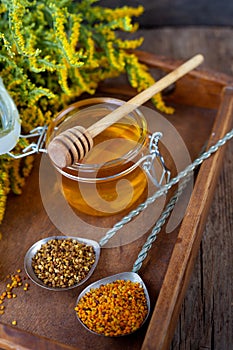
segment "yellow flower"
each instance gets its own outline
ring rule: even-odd
[[[140,16],[143,11],[143,7],[139,6],[135,8],[126,6],[113,9],[94,6],[95,0],[85,0],[77,1],[68,0],[61,2],[54,0],[3,0],[0,5],[0,12],[5,17],[0,22],[0,36],[1,52],[0,56],[1,76],[18,109],[22,123],[22,132],[27,133],[36,126],[48,124],[57,112],[78,98],[82,93],[94,94],[100,82],[106,79],[116,77],[123,73],[127,75],[130,85],[140,91],[151,85],[154,81],[146,66],[142,65],[134,54],[128,53],[141,45],[143,38],[131,40],[127,39],[123,40],[118,33],[123,31],[130,33],[137,31],[138,24],[133,21],[134,17]],[[7,197],[10,191],[20,194],[25,183],[25,179],[30,173],[33,163],[33,156],[19,160],[13,160],[3,154],[0,158],[0,224],[3,219]],[[161,95],[157,94],[153,97],[152,101],[159,110],[171,113],[172,109],[164,104]],[[21,138],[13,152],[20,153],[29,142]]]

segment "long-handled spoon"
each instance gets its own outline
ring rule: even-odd
[[[150,235],[141,250],[131,272],[125,272],[102,279],[93,283],[84,289],[77,299],[76,308],[77,316],[82,325],[90,331],[96,334],[110,335],[108,327],[108,334],[105,334],[105,330],[104,326],[106,323],[106,313],[99,313],[98,316],[101,327],[97,330],[93,324],[89,322],[86,325],[86,318],[88,321],[88,317],[82,318],[82,314],[79,316],[79,304],[86,295],[92,291],[95,291],[103,285],[108,285],[119,279],[124,281],[129,280],[132,282],[139,282],[144,291],[147,304],[147,312],[141,324],[137,329],[138,329],[145,323],[150,311],[150,301],[148,292],[143,281],[137,273],[146,257],[148,252],[151,248],[152,244],[156,239],[158,234],[174,206],[180,195],[186,185],[193,170],[214,153],[228,141],[233,138],[233,129],[227,133],[206,151],[204,152],[196,159],[175,177],[166,184],[152,196],[139,207],[126,217],[117,223],[118,228],[116,226],[108,232],[108,239],[117,232],[118,229],[123,225],[123,221],[129,222],[133,217],[137,215],[151,203],[160,196],[168,191],[171,187],[182,179],[184,180],[178,191],[170,200],[164,211],[154,227]],[[95,300],[94,308],[97,308],[99,301]],[[89,308],[89,315],[91,315],[92,310]],[[102,321],[101,318],[105,317]],[[125,335],[123,332],[121,335]],[[132,333],[130,332],[126,334]],[[84,312],[85,314],[85,307]]]
[[[191,177],[190,172],[176,193],[169,201],[165,209],[156,223],[141,250],[134,264],[131,272],[125,272],[116,274],[99,280],[86,287],[80,294],[77,300],[75,310],[78,319],[85,328],[93,333],[108,336],[114,336],[127,335],[134,332],[144,324],[150,313],[150,298],[146,287],[138,272],[141,267],[143,262],[162,228]],[[136,300],[131,300],[128,304],[128,299],[132,298],[128,285],[126,284],[127,289],[127,294],[122,296],[120,288],[122,281],[128,283],[128,281],[132,282],[133,289],[136,283],[138,290],[136,296]],[[137,305],[137,312],[140,314],[138,324],[135,319],[131,314],[133,309],[130,308],[135,301]],[[104,286],[113,286],[115,288],[114,295],[112,295],[112,289],[104,296]],[[110,299],[104,309],[101,303],[101,299]],[[120,313],[116,312],[119,306],[116,300],[122,299],[120,302]],[[143,289],[144,298],[140,299],[139,295]],[[120,296],[115,294],[120,289]],[[90,297],[90,302],[87,306],[87,302]],[[108,305],[114,303],[114,307]],[[100,300],[96,300],[99,296]],[[116,282],[116,289],[114,284]]]
[[[79,282],[72,287],[68,287],[67,289],[76,287],[80,285],[89,278],[94,271],[98,261],[100,253],[100,247],[106,244],[117,232],[117,231],[121,229],[123,225],[129,222],[143,210],[147,208],[147,206],[153,203],[157,199],[168,192],[169,189],[176,184],[182,179],[186,179],[192,171],[208,158],[227,142],[233,138],[233,129],[224,136],[224,137],[219,140],[206,151],[204,152],[181,172],[164,185],[150,197],[146,201],[141,204],[134,210],[124,217],[118,223],[114,225],[112,229],[108,230],[104,237],[97,243],[96,241],[79,238],[75,237],[76,240],[92,246],[95,252],[96,256],[96,260],[88,274],[85,280]],[[30,248],[25,256],[24,263],[25,261],[25,268],[28,275],[35,283],[45,288],[56,290],[66,290],[61,288],[49,288],[40,281],[35,274],[31,266],[33,257],[40,248],[42,244],[46,242],[49,238],[42,240],[36,243]],[[70,238],[72,237],[66,236],[62,236],[62,238]],[[160,220],[156,223],[158,224]]]
[[[93,146],[93,138],[110,126],[118,121],[123,117],[137,108],[147,101],[155,95],[201,64],[204,59],[202,55],[198,54],[193,57],[165,76],[154,84],[131,99],[92,125],[87,129],[81,126],[76,126],[66,130],[58,135],[49,143],[47,151],[50,158],[55,165],[60,168],[68,167],[82,159],[90,150]]]

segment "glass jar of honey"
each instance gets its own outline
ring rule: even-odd
[[[149,139],[146,121],[139,108],[119,120],[118,122],[108,127],[93,139],[94,143],[93,147],[85,157],[79,162],[65,168],[60,168],[55,166],[58,176],[60,188],[66,200],[75,212],[82,213],[94,216],[107,216],[117,214],[127,210],[130,210],[141,201],[147,197],[148,191],[148,178],[146,173],[141,165],[141,161],[148,153],[148,145]],[[96,97],[76,102],[60,112],[50,125],[47,132],[46,147],[58,135],[66,130],[78,125],[87,128],[121,105],[124,101],[111,98]]]

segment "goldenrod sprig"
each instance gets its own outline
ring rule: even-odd
[[[113,78],[125,73],[128,77],[130,84],[140,92],[154,82],[146,66],[142,65],[134,54],[128,52],[137,48],[141,45],[143,38],[130,40],[121,38],[120,32],[131,33],[137,31],[138,25],[134,19],[143,13],[143,6],[133,7],[125,6],[113,9],[97,6],[98,0],[82,0],[78,1],[66,0],[0,0],[0,43],[1,47],[0,58],[0,74],[6,88],[12,97],[18,109],[22,125],[22,132],[26,133],[37,126],[48,124],[56,113],[84,93],[94,94],[100,82],[108,78]],[[14,160],[3,154],[0,158],[0,224],[3,219],[7,197],[10,191],[20,195],[26,178],[31,170],[33,158],[29,157],[19,160]],[[159,93],[152,100],[157,108],[168,113],[172,112],[171,108],[166,107]],[[28,144],[26,140],[20,139],[14,152],[19,153]]]
[[[79,28],[79,25],[81,20],[81,16],[76,16],[76,18],[73,22],[73,28],[70,40],[68,39],[66,30],[66,26],[69,21],[75,17],[73,16],[69,15],[66,8],[60,9],[54,4],[50,4],[50,8],[52,16],[54,23],[54,29],[57,40],[59,44],[59,48],[66,58],[69,64],[76,67],[81,67],[84,63],[82,59],[86,57],[83,54],[83,50],[82,48],[76,51],[76,43],[78,39],[78,33],[75,33],[75,29]]]

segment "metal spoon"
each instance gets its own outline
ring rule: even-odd
[[[114,225],[114,227],[107,231],[107,233],[100,239],[99,243],[96,241],[82,238],[78,237],[64,236],[57,236],[45,238],[35,243],[27,252],[25,256],[24,263],[25,270],[31,280],[39,286],[49,290],[58,291],[63,291],[71,289],[79,286],[85,282],[93,273],[97,265],[99,258],[100,254],[100,250],[118,231],[125,223],[131,220],[150,204],[163,195],[166,194],[169,189],[172,185],[178,181],[177,176],[161,187],[155,194],[148,198],[145,202],[140,205],[134,210],[124,217],[121,221]],[[71,238],[84,243],[93,247],[95,252],[95,262],[86,276],[81,280],[77,283],[69,287],[60,288],[58,287],[50,287],[43,283],[36,275],[33,269],[32,264],[32,260],[35,255],[40,248],[44,244],[51,239],[67,239]],[[173,208],[175,204],[172,206],[170,201],[168,205],[169,208],[168,215]],[[160,221],[160,218],[154,228],[151,235],[148,238],[149,240],[157,226]],[[178,189],[182,192],[182,186]],[[128,277],[129,272],[127,272]]]
[[[84,289],[80,294],[77,300],[76,304],[77,306],[79,302],[82,297],[91,290],[99,288],[100,286],[108,284],[114,282],[118,280],[130,281],[134,283],[139,283],[143,289],[147,305],[147,313],[140,327],[145,323],[149,315],[150,311],[150,298],[146,287],[143,281],[139,275],[137,273],[133,272],[122,272],[124,273],[119,273],[99,280],[91,284]],[[93,334],[103,335],[105,334],[95,332],[86,326],[77,315],[78,320],[79,320],[84,327]],[[130,334],[128,333],[129,334],[124,334],[126,335]]]
[[[91,276],[95,269],[97,265],[99,259],[100,253],[100,249],[116,234],[118,230],[110,229],[98,242],[93,240],[86,239],[78,237],[64,236],[57,236],[45,238],[35,243],[27,252],[25,256],[24,263],[26,272],[31,280],[40,286],[46,289],[57,291],[63,291],[80,286],[82,284]],[[41,280],[37,277],[32,266],[32,260],[35,255],[42,245],[49,241],[51,239],[74,239],[78,241],[86,244],[93,247],[95,252],[95,262],[86,276],[81,280],[77,283],[69,287],[63,287],[65,288],[58,287],[54,287],[48,286]],[[148,164],[148,159],[150,159],[149,162],[151,163],[155,160],[153,159],[158,157],[161,163],[162,169],[162,175],[160,180],[156,183],[155,183],[156,177],[152,178],[153,183],[160,188],[164,180],[166,184],[165,178],[167,175],[168,181],[170,173],[163,162],[163,158],[156,146],[160,138],[160,133],[154,132],[150,137],[149,155],[142,158],[139,162],[143,162],[142,167],[143,167],[144,162]],[[148,177],[149,177],[151,171],[147,171]]]
[[[82,298],[87,293],[94,289],[98,289],[101,285],[105,285],[114,282],[118,280],[130,281],[135,283],[136,282],[140,283],[141,287],[143,288],[145,297],[147,304],[147,313],[143,321],[138,329],[141,328],[146,321],[149,315],[150,311],[150,297],[144,282],[138,274],[138,272],[142,265],[142,263],[146,257],[148,252],[152,248],[152,243],[156,240],[157,236],[167,219],[191,177],[191,174],[189,173],[173,197],[171,198],[160,217],[153,228],[151,233],[148,237],[139,254],[134,264],[131,272],[124,272],[107,277],[99,280],[86,287],[80,294],[76,302],[76,307]],[[76,312],[76,315],[80,323],[89,331],[95,334],[102,335],[106,334],[98,333],[88,328],[86,324],[84,324]],[[137,329],[127,334],[122,334],[122,336],[131,334],[137,330]]]
[[[25,256],[24,261],[24,267],[26,272],[28,276],[33,282],[39,286],[49,290],[58,291],[63,291],[71,289],[81,285],[91,276],[95,269],[97,265],[99,259],[100,253],[100,245],[96,241],[87,239],[68,236],[51,236],[53,237],[48,237],[40,240],[35,243],[30,247]],[[80,243],[83,243],[89,246],[93,247],[95,254],[95,261],[91,267],[89,271],[85,277],[77,283],[71,286],[63,287],[52,287],[48,286],[40,279],[36,275],[32,266],[32,262],[33,258],[40,249],[42,245],[53,239],[58,239],[56,240],[66,239],[70,239],[75,240]]]
[[[84,289],[78,298],[76,304],[77,305],[82,297],[92,288],[98,288],[101,284],[105,284],[110,283],[115,280],[120,278],[126,280],[124,279],[128,279],[134,282],[138,271],[141,267],[142,263],[146,257],[148,252],[151,248],[152,244],[156,239],[159,232],[166,221],[167,217],[169,216],[182,192],[190,178],[193,170],[214,153],[228,141],[233,138],[233,129],[227,133],[206,151],[201,154],[196,160],[188,166],[167,184],[165,185],[150,198],[150,203],[161,195],[161,193],[166,193],[166,188],[167,190],[182,179],[184,180],[177,192],[170,200],[165,209],[161,215],[159,219],[153,228],[151,233],[147,239],[140,252],[136,261],[133,266],[132,272],[124,272],[120,274],[111,276],[100,280],[92,284],[88,287]],[[146,298],[148,301],[148,311],[143,323],[145,322],[150,312],[150,303],[147,290],[142,280],[140,283],[144,290]],[[77,317],[81,324],[90,331],[93,332],[83,324],[83,323],[77,314]],[[131,219],[135,216],[134,215],[132,212]],[[99,335],[99,333],[94,332],[94,333]],[[138,210],[139,212],[140,210],[139,205]],[[137,210],[136,209],[135,214],[136,215]]]
[[[25,270],[30,279],[39,286],[49,290],[58,291],[65,291],[77,287],[81,285],[89,279],[93,273],[97,265],[100,255],[100,251],[103,246],[117,233],[121,226],[117,223],[114,227],[107,231],[105,235],[98,242],[93,240],[78,237],[64,236],[56,236],[45,238],[39,241],[32,245],[27,252],[25,256],[24,263]],[[95,252],[95,262],[92,266],[87,275],[81,280],[77,283],[71,286],[67,287],[54,287],[48,286],[41,281],[36,275],[32,266],[32,260],[35,255],[42,245],[52,239],[74,239],[81,243],[88,244],[86,245],[92,246]],[[160,186],[160,190],[153,195],[153,199],[158,198],[165,194],[167,191],[167,186],[169,182],[164,185]],[[133,211],[134,216],[140,213],[142,209],[147,207],[147,203],[145,207],[143,202],[137,209]],[[121,220],[120,224],[121,223],[126,220],[128,223],[133,217],[131,217],[131,212]],[[153,138],[157,138],[156,132]],[[147,200],[148,204],[150,201],[150,197]],[[153,155],[153,149],[151,153]],[[129,273],[127,271],[127,276]]]

